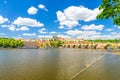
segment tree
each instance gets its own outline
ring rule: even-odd
[[[23,41],[19,40],[17,40],[17,45],[20,47],[24,46],[24,45]]]
[[[119,26],[120,26],[120,0],[102,0],[102,4],[99,6],[99,10],[103,10],[102,11],[97,17],[97,19],[107,19],[112,18],[113,19],[113,23]]]
[[[8,44],[6,40],[4,40],[2,44],[2,45],[4,48],[9,46],[8,45]]]
[[[9,47],[13,48],[20,47],[24,46],[24,45],[23,41],[19,40],[16,40],[12,38],[0,38],[0,47],[6,47],[4,48]]]
[[[17,46],[17,42],[15,41],[11,41],[9,44],[10,47],[12,48],[16,48]]]

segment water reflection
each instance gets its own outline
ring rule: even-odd
[[[90,50],[72,49],[27,49],[14,49],[10,50],[0,50],[0,80],[68,80],[77,73],[85,67],[98,60],[99,57],[103,56],[106,52],[97,50]],[[79,77],[75,79],[80,80],[83,78],[80,77]],[[87,73],[93,73],[91,68],[91,71]],[[87,79],[83,79],[84,80],[89,80]],[[101,67],[104,68],[104,67],[105,66]],[[105,68],[104,72],[106,70]]]
[[[98,58],[102,56],[103,56],[104,53],[97,51],[97,55],[95,50],[89,50],[89,52],[85,50],[75,49],[62,49],[61,48],[60,53],[59,57],[60,55],[59,59],[58,70],[59,70],[57,74],[57,79],[60,80],[68,80],[77,73],[83,69],[87,66],[91,64],[92,63],[94,62],[92,61],[97,61]]]
[[[112,54],[107,54],[103,59],[92,66],[86,70],[81,74],[75,78],[73,79],[76,80],[119,80],[120,78],[119,79],[120,73],[120,56],[119,56]]]

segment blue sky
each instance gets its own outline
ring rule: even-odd
[[[112,39],[119,38],[120,32],[120,28],[114,25],[113,24],[111,19],[107,20],[96,20],[96,15],[100,13],[99,9],[98,11],[98,6],[100,5],[102,0],[90,0],[92,1],[86,0],[0,0],[0,36],[3,37],[23,38],[34,38],[51,37],[54,35],[65,38],[76,38],[95,39]]]

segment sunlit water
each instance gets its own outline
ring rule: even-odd
[[[119,75],[120,77],[120,56],[115,55],[111,54],[107,54],[108,52],[97,50],[90,50],[72,49],[12,49],[6,50],[1,49],[0,52],[0,80],[70,80],[71,78],[72,77],[78,73],[80,73],[71,80],[120,80]],[[86,69],[82,72],[79,72],[84,69]],[[86,68],[86,67],[90,65],[91,65],[90,67]],[[105,54],[107,55],[104,55]]]

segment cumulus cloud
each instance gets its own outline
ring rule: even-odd
[[[52,38],[52,36],[50,35],[38,35],[38,38]]]
[[[36,36],[36,33],[24,33],[21,35],[26,36]]]
[[[9,25],[2,25],[0,26],[4,28],[8,26]]]
[[[72,6],[68,7],[68,8],[64,10],[64,14],[67,15],[65,16],[72,20],[82,20],[86,22],[90,21],[95,20],[97,15],[101,12],[98,8],[96,8],[92,10],[82,6]]]
[[[115,29],[112,28],[109,28],[105,30],[109,32]]]
[[[46,11],[48,11],[48,10],[45,5],[41,4],[40,5],[39,3],[38,8],[42,9]]]
[[[7,28],[11,31],[28,31],[30,29],[28,27],[24,26],[19,26],[19,27],[13,24],[9,24],[11,25],[0,25],[4,28]]]
[[[58,37],[65,38],[71,38],[71,36],[67,35],[57,35]]]
[[[59,29],[64,29],[64,26],[59,26]]]
[[[26,18],[19,17],[15,20],[14,20],[13,24],[20,26],[25,26],[36,27],[40,27],[44,26],[44,24],[40,22],[39,23],[36,19]]]
[[[119,39],[120,37],[120,36],[116,35],[118,36],[108,35],[96,35],[89,37],[92,39],[100,39],[104,40],[111,39]]]
[[[0,15],[0,24],[2,24],[8,21],[8,18],[4,18],[4,17]]]
[[[104,27],[104,25],[98,25],[92,24],[90,25],[85,25],[81,27],[81,29],[86,30],[102,30]]]
[[[58,11],[56,12],[57,16],[57,20],[60,22],[60,26],[65,26],[71,28],[76,27],[74,26],[79,26],[79,21],[83,21],[88,22],[94,20],[96,20],[96,17],[101,11],[100,12],[98,8],[96,8],[92,10],[82,6],[71,6],[69,7],[63,10],[65,11],[61,12],[63,11]]]
[[[110,34],[114,35],[118,33],[115,32],[111,32]]]
[[[37,31],[42,34],[46,34],[47,33],[45,28],[43,28]]]
[[[29,8],[27,12],[29,13],[27,14],[33,15],[37,14],[38,9],[33,6]]]
[[[29,27],[23,26],[19,28],[16,28],[16,31],[28,31],[30,29],[28,28]]]
[[[16,26],[14,25],[9,25],[7,26],[9,30],[14,31],[16,30]]]
[[[77,38],[89,39],[94,40],[98,39],[102,40],[115,39],[120,39],[120,35],[119,37],[120,33],[112,32],[112,33],[104,35],[105,34],[99,34],[88,36],[77,36]],[[119,35],[116,35],[117,34]]]
[[[53,31],[51,32],[49,33],[51,34],[56,34],[58,32]]]
[[[100,32],[92,31],[82,31],[77,29],[75,30],[69,30],[66,32],[64,32],[68,35],[75,36],[89,36],[93,35],[102,34]]]
[[[61,25],[60,29],[62,26],[62,29],[64,25],[65,26],[69,28],[72,28],[79,25],[79,22],[77,21],[68,19],[63,12],[59,11],[58,10],[56,14],[57,14],[58,21],[60,22],[60,27]]]

